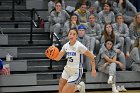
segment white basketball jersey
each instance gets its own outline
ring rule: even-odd
[[[83,44],[78,41],[76,41],[76,43],[74,45],[70,46],[69,42],[64,45],[61,50],[62,51],[66,52],[67,64],[66,66],[73,68],[82,68],[81,54],[83,54],[87,49]]]

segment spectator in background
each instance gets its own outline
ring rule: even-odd
[[[48,3],[48,10],[50,14],[52,10],[53,11],[55,8],[55,4],[56,2],[60,2],[62,6],[62,9],[66,10],[65,9],[65,4],[64,0],[50,0]]]
[[[97,54],[98,54],[98,52],[100,48],[100,42],[102,30],[101,31],[101,26],[97,23],[96,22],[96,17],[94,15],[90,15],[88,18],[88,22],[86,23],[87,29],[86,34],[90,36],[91,37],[95,38],[94,42],[93,40],[91,41],[94,45],[95,42],[95,45],[96,49],[94,49],[94,53]]]
[[[99,25],[96,21],[96,17],[94,15],[90,15],[88,18],[88,22],[86,23],[87,29],[86,35],[87,34],[92,37],[93,36],[97,37],[95,38],[99,40],[101,37],[101,33],[102,33],[101,29],[100,24]]]
[[[109,3],[104,3],[104,6],[102,11],[98,13],[98,17],[97,21],[101,26],[101,28],[104,28],[104,24],[111,23],[109,24],[115,23],[115,17],[114,12],[111,11],[111,4]]]
[[[104,3],[108,2],[106,1],[108,0],[99,0],[95,1],[95,4],[94,5],[96,9],[96,13],[98,13],[103,10]]]
[[[86,4],[88,10],[91,6],[91,1],[89,0],[78,0],[75,6],[75,10],[76,10],[80,8],[82,4]]]
[[[130,0],[115,0],[117,1],[113,3],[113,10],[115,14],[122,13],[122,14],[124,17],[124,22],[127,22],[125,23],[130,24],[133,20],[134,15],[138,12],[137,11],[134,5],[130,2],[128,1]]]
[[[113,44],[113,48],[116,53],[117,53],[117,57],[120,62],[122,62],[123,66],[124,64],[124,69],[123,70],[127,69],[126,68],[126,62],[124,54],[120,49],[121,45],[120,41],[119,36],[115,33],[111,24],[106,24],[104,28],[104,30],[103,34],[101,38],[101,45],[102,51],[104,49],[103,46],[104,45],[106,40],[111,38],[112,39],[114,43]]]
[[[88,16],[89,18],[90,13],[87,9],[87,8],[86,4],[82,4],[79,9],[78,9],[74,12],[77,16],[78,14],[78,19],[80,23],[86,23],[88,20]]]
[[[131,64],[132,70],[136,71],[140,71],[140,69],[137,69],[138,65],[140,67],[139,63],[140,65],[140,37],[137,37],[134,44],[134,47],[130,53],[130,55],[129,59]]]
[[[138,12],[135,16],[133,21],[130,25],[129,28],[130,33],[129,31],[131,40],[132,45],[134,45],[134,42],[137,36],[138,38],[140,35],[140,12]]]
[[[124,66],[121,62],[117,61],[117,54],[114,50],[113,47],[114,43],[112,39],[110,38],[111,39],[107,39],[103,45],[104,47],[104,49],[101,48],[100,51],[100,59],[97,65],[98,71],[102,72],[106,74],[109,74],[109,77],[107,83],[112,85],[112,93],[118,93],[118,90],[116,88],[116,68],[118,64],[123,71],[124,67]]]
[[[64,26],[61,40],[62,41],[62,45],[66,43],[68,40],[68,36],[67,38],[68,33],[71,28],[75,28],[78,29],[78,25],[80,24],[78,18],[79,17],[75,14],[73,14],[70,16],[70,20],[65,23]]]
[[[119,49],[121,46],[120,39],[119,41],[119,36],[114,32],[113,27],[111,24],[105,24],[104,30],[101,38],[101,47],[103,43],[104,45],[105,41],[109,38],[113,38],[112,39],[114,43],[114,47],[117,49]]]
[[[87,10],[90,12],[90,15],[95,15],[97,17],[96,7],[93,5]]]
[[[94,43],[91,41],[95,41],[95,39],[96,38],[93,38],[89,37],[86,33],[87,29],[84,25],[79,25],[78,28],[78,41],[79,41],[88,48],[91,53],[93,53],[94,49],[95,42]],[[83,60],[84,61],[86,65],[85,64],[87,71],[91,71],[91,66],[89,62],[90,60],[86,57],[84,55]]]
[[[131,44],[131,41],[129,35],[129,29],[127,25],[127,24],[124,23],[124,19],[122,14],[118,14],[116,17],[116,23],[113,24],[113,26],[114,30],[119,37],[121,45],[121,49],[120,47],[121,51],[125,52],[124,51],[124,47],[126,50],[126,57],[129,57],[130,48]],[[124,46],[125,44],[125,48]]]
[[[63,36],[67,36],[70,29],[73,28],[78,28],[79,23],[80,25],[78,18],[79,17],[75,14],[73,14],[70,16],[70,20],[65,23],[64,26],[63,33],[64,31]]]
[[[64,10],[63,10],[60,2],[56,2],[55,5],[55,10],[54,10],[51,12],[49,21],[50,25],[50,31],[53,32],[55,32],[61,39],[62,33],[63,35],[63,30],[64,24],[68,21],[70,17],[68,13]]]

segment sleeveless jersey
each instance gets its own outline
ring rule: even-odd
[[[74,45],[72,45],[71,47],[70,42],[68,42],[62,47],[61,51],[65,52],[66,54],[67,62],[66,66],[70,67],[71,68],[83,68],[81,58],[81,54],[83,54],[87,49],[83,44],[78,41],[76,41]]]

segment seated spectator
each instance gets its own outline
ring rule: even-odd
[[[104,28],[104,24],[110,23],[112,23],[110,24],[115,23],[115,15],[114,14],[111,10],[111,4],[109,3],[105,3],[103,7],[103,10],[102,11],[98,13],[98,17],[97,21],[101,26],[101,28]]]
[[[84,24],[85,23],[88,21],[88,17],[90,14],[90,13],[87,9],[87,8],[86,4],[82,4],[79,9],[78,9],[75,11],[74,12],[77,16],[78,14],[78,18],[79,22]]]
[[[78,28],[79,23],[80,25],[78,18],[79,17],[75,14],[73,14],[70,16],[70,20],[65,23],[64,26],[63,32],[63,36],[67,36],[70,29],[71,28]]]
[[[130,36],[132,45],[134,45],[134,42],[137,36],[138,38],[140,35],[140,13],[137,13],[134,18],[134,21],[130,24],[129,29]]]
[[[96,13],[98,13],[102,11],[103,10],[104,2],[105,4],[107,0],[99,0],[95,1],[95,4],[94,5],[96,9]]]
[[[114,42],[114,48],[119,49],[121,46],[120,40],[118,35],[114,32],[113,27],[111,24],[105,24],[103,33],[101,39],[101,47],[103,43],[104,45],[105,41],[109,38],[112,38]]]
[[[61,38],[63,32],[62,28],[63,30],[64,25],[69,19],[70,17],[68,13],[64,10],[63,10],[60,2],[56,2],[55,5],[55,10],[51,12],[49,21],[50,25],[50,31],[53,32],[54,32]]]
[[[65,23],[64,26],[61,40],[62,42],[61,41],[62,45],[66,43],[68,39],[67,35],[68,35],[69,30],[72,28],[76,28],[77,29],[79,24],[80,24],[78,20],[78,16],[76,14],[72,14],[70,17],[70,20]]]
[[[92,42],[90,41],[95,41],[95,38],[92,38],[87,35],[86,36],[86,32],[87,28],[83,25],[79,25],[78,28],[78,41],[79,41],[89,49],[89,52],[90,50],[92,54],[93,53],[94,47],[95,44]],[[87,71],[91,71],[91,66],[88,58],[84,56],[83,61],[85,62]]]
[[[125,57],[123,52],[119,49],[121,46],[120,40],[117,34],[116,35],[111,24],[105,24],[105,25],[102,37],[101,38],[101,49],[106,40],[111,38],[113,41],[114,42],[113,47],[114,51],[118,54],[117,55],[118,60],[124,64],[124,69],[123,70],[127,69],[126,68],[126,62]]]
[[[82,4],[86,4],[88,10],[91,6],[91,2],[88,0],[78,0],[75,6],[75,10],[79,9]]]
[[[95,15],[97,18],[97,14],[95,6],[92,5],[88,10],[90,13],[90,15]]]
[[[100,59],[97,65],[98,71],[102,72],[106,74],[109,74],[109,77],[107,83],[112,85],[112,93],[118,93],[118,90],[116,88],[116,80],[115,82],[116,78],[116,68],[118,64],[123,71],[124,67],[124,66],[121,62],[117,61],[117,54],[114,50],[113,47],[114,43],[112,39],[108,39],[104,42],[106,43],[103,45],[105,49],[102,50],[102,47],[100,50]]]
[[[140,68],[140,37],[137,37],[134,44],[134,47],[130,53],[130,57],[129,58],[131,65],[132,70],[136,71],[140,71],[140,69],[137,68]]]
[[[87,26],[87,30],[86,34],[87,34],[92,37],[93,36],[97,37],[95,38],[99,40],[100,40],[102,31],[100,26],[101,25],[96,22],[96,17],[94,15],[90,15],[88,18],[88,21],[85,25]]]
[[[93,52],[96,52],[97,55],[100,47],[100,43],[101,35],[102,31],[100,26],[97,22],[96,24],[96,19],[94,15],[91,15],[88,17],[88,21],[85,25],[87,26],[87,29],[86,34],[87,34],[91,37],[93,37],[97,40],[91,42],[96,44],[95,45],[96,49],[94,50],[97,50]]]
[[[136,7],[128,0],[115,0],[117,1],[113,3],[113,7],[112,7],[115,14],[122,13],[122,14],[124,17],[124,22],[128,24],[130,24],[133,20],[134,15],[137,13]]]
[[[48,10],[50,14],[52,10],[53,11],[55,8],[55,4],[56,2],[60,2],[62,5],[62,9],[65,10],[65,4],[64,0],[50,0],[48,3]]]
[[[127,24],[124,23],[124,19],[122,14],[118,14],[116,17],[116,23],[113,24],[113,26],[114,30],[119,37],[121,45],[121,49],[120,47],[121,51],[125,52],[124,51],[124,47],[126,50],[126,57],[129,57],[130,48],[131,44],[131,41],[129,35],[129,30]],[[125,44],[125,48],[124,46]]]

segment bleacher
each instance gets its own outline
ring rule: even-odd
[[[31,17],[36,15],[31,15],[33,11],[32,8],[38,4],[44,4],[43,1],[46,3],[47,0],[16,0],[22,2],[14,2],[15,8],[14,6],[15,11],[13,11],[13,0],[0,0],[0,30],[2,34],[0,36],[0,57],[3,61],[4,59],[4,64],[8,64],[10,65],[11,75],[0,75],[0,93],[11,92],[18,92],[39,91],[48,91],[47,93],[50,91],[58,91],[58,81],[61,75],[63,68],[67,61],[63,58],[60,62],[55,62],[46,58],[44,54],[45,50],[49,46],[53,43],[52,42],[50,38],[51,33],[48,30],[48,24],[46,15],[47,11],[47,9],[42,9],[38,6],[37,5],[38,9],[36,9],[40,16],[45,19],[45,28],[36,28],[33,23],[33,20],[37,22],[36,17],[33,19]],[[108,89],[112,88],[107,84],[107,77],[104,73],[98,72],[95,78],[92,78],[90,72],[86,72],[86,70],[85,69],[82,80],[86,83],[86,89]],[[123,85],[127,88],[140,88],[140,74],[139,72],[131,71],[118,71],[117,74],[117,84]],[[6,56],[8,53],[13,56],[13,60],[9,61],[6,61]],[[66,0],[66,4],[69,5],[73,5],[74,0]],[[34,2],[34,5],[32,5],[32,2]]]

